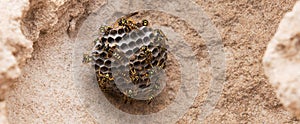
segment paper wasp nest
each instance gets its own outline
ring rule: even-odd
[[[167,47],[165,43],[167,39],[160,29],[153,29],[146,25],[142,25],[136,26],[136,28],[125,25],[115,29],[111,29],[102,34],[100,38],[95,41],[95,45],[92,51],[91,59],[94,61],[94,66],[96,73],[98,83],[103,92],[110,92],[118,95],[125,96],[126,99],[130,97],[134,99],[143,100],[150,100],[158,94],[162,87],[164,82],[160,80],[163,78],[163,70],[166,66],[167,54]]]

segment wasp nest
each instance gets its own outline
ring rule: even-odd
[[[91,55],[88,60],[93,61],[98,83],[103,92],[109,92],[119,95],[124,96],[125,100],[128,100],[128,98],[142,100],[150,100],[160,93],[158,92],[162,87],[164,82],[160,80],[163,76],[163,71],[166,66],[167,54],[167,47],[165,43],[168,40],[161,30],[152,28],[148,26],[148,21],[144,20],[140,23],[134,23],[123,18],[119,20],[118,28],[104,27],[101,28],[102,35],[96,41]]]

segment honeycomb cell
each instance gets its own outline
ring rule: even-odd
[[[154,60],[153,62],[152,60],[152,65],[156,66],[158,64],[158,60]]]
[[[116,30],[111,30],[110,33],[110,35],[115,35],[119,32]]]
[[[145,36],[145,34],[142,30],[138,30],[137,34],[140,38],[141,37]]]
[[[103,48],[101,44],[96,44],[95,47],[95,49],[99,49],[98,50]]]
[[[152,51],[153,56],[157,56],[158,52],[159,52],[158,48],[154,48]]]
[[[136,47],[135,41],[132,41],[127,45],[132,49]]]
[[[145,70],[146,68],[147,70],[152,68],[150,64],[148,64],[144,66]]]
[[[135,53],[139,51],[139,47],[135,47],[133,50],[134,54]]]
[[[145,62],[147,61],[141,60],[141,64],[144,68],[145,67],[147,63]]]
[[[99,51],[93,51],[92,54],[94,56],[99,56]]]
[[[133,65],[134,69],[138,70],[142,70],[144,68],[141,66],[134,66]]]
[[[101,38],[101,42],[106,42],[107,38],[103,37]]]
[[[128,50],[126,53],[127,56],[129,56],[133,54],[133,51],[132,50]]]
[[[138,56],[134,55],[130,57],[129,60],[129,61],[133,61],[137,59],[135,58]]]
[[[143,33],[144,32],[148,32],[149,31],[147,27],[143,27],[145,28],[142,28]]]
[[[129,35],[125,34],[127,35],[124,35],[123,40],[125,41],[129,39]]]
[[[106,60],[104,64],[105,66],[110,67],[111,65],[111,61],[110,60]]]
[[[108,55],[106,51],[102,51],[99,55],[100,58],[106,58],[107,54]]]
[[[95,64],[94,66],[95,70],[99,70],[100,69],[99,65]]]
[[[122,77],[118,77],[116,81],[121,83],[126,81],[125,80],[123,77]]]
[[[141,38],[139,38],[136,42],[136,43],[140,48],[143,44],[143,42]]]
[[[125,30],[122,28],[118,30],[118,34],[121,35],[125,33]]]
[[[101,59],[97,59],[95,62],[97,63],[95,64],[102,65],[104,64],[104,61]]]
[[[138,36],[136,33],[137,32],[133,32],[130,34],[130,38],[135,40]]]
[[[116,68],[118,69],[122,72],[126,70],[126,66],[124,65],[118,65],[120,66]]]
[[[137,62],[134,62],[133,66],[140,66],[141,63],[139,61],[135,61]]]
[[[105,66],[103,66],[100,68],[101,72],[105,72],[104,73],[108,71],[109,69]]]
[[[149,37],[144,37],[143,40],[144,44],[149,44],[150,42],[150,41]]]
[[[153,33],[152,32],[149,36],[150,39],[153,39],[155,37]]]
[[[118,36],[115,40],[117,44],[118,43],[121,41],[122,37]]]
[[[125,43],[120,46],[120,48],[124,51],[129,49],[127,48],[129,48],[127,44],[125,44]]]
[[[114,38],[110,37],[109,37],[107,41],[110,43],[113,43],[114,42]]]
[[[152,50],[156,47],[152,44],[154,43],[151,43],[146,47],[150,50]]]

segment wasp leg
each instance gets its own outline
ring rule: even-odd
[[[147,103],[148,105],[151,104],[154,99],[155,98],[151,95],[149,99],[148,98]]]

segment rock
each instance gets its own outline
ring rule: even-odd
[[[0,84],[2,84],[5,80],[10,79],[14,79],[20,75],[20,70],[18,66],[28,58],[30,58],[33,50],[32,45],[32,41],[26,39],[21,30],[21,19],[23,11],[27,9],[28,7],[28,2],[24,1],[20,2],[13,1],[7,2],[9,1],[1,1],[0,4],[1,9],[0,10],[1,15],[0,18],[1,22],[0,23],[0,57]]]
[[[72,21],[74,17],[75,18],[83,14],[85,8],[84,8],[83,4],[77,4],[78,2],[71,0],[36,0],[30,2],[30,6],[28,11],[24,14],[23,22],[24,26],[23,29],[25,36],[26,36],[32,40],[36,41],[42,33],[43,34],[60,30],[61,28],[68,27],[69,25],[69,21]],[[85,2],[88,0],[84,0]]]
[[[290,111],[295,114],[299,119],[300,117],[300,59],[300,1],[298,1],[292,11],[292,12],[287,13],[283,19],[280,24],[277,32],[269,44],[265,53],[263,60],[264,67],[266,75],[268,76],[271,83],[276,89],[278,98],[280,99],[282,104]]]
[[[7,117],[6,113],[5,102],[0,102],[0,123],[3,124],[8,124],[7,118],[6,115]]]
[[[21,20],[23,11],[28,9],[28,1],[25,0],[21,1],[12,0],[14,1],[0,1],[0,14],[1,12],[0,21],[0,77],[0,123],[4,124],[8,123],[6,117],[6,111],[4,98],[6,94],[12,79],[19,77],[21,73],[20,69],[20,65],[24,63],[26,59],[31,57],[31,54],[33,50],[32,45],[32,41],[26,39],[21,30]]]

